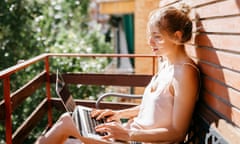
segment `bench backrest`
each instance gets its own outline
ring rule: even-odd
[[[192,8],[190,16],[193,20],[194,27],[193,30],[193,39],[187,44],[186,49],[187,53],[198,63],[202,73],[202,87],[199,104],[196,112],[209,127],[208,132],[212,131],[213,129],[225,138],[232,143],[236,143],[240,138],[240,133],[239,129],[240,125],[240,25],[240,0],[160,0],[160,7],[172,6],[184,2],[191,6]]]

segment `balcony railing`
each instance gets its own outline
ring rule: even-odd
[[[22,143],[36,125],[37,122],[41,120],[46,113],[49,121],[48,122],[47,127],[51,126],[53,122],[53,118],[52,109],[54,107],[58,110],[64,110],[61,101],[57,98],[51,97],[51,91],[55,91],[51,87],[51,83],[55,83],[56,76],[54,72],[51,72],[49,60],[52,59],[62,57],[83,57],[94,58],[98,57],[113,58],[121,58],[125,57],[134,59],[139,58],[149,59],[151,61],[152,69],[150,74],[139,74],[135,73],[127,74],[85,73],[72,73],[70,72],[62,74],[67,83],[73,84],[102,85],[123,86],[140,87],[145,87],[156,70],[156,56],[152,55],[130,54],[60,54],[46,53],[38,56],[24,62],[11,67],[0,72],[0,78],[3,83],[3,99],[0,104],[0,120],[5,120],[5,140],[7,144],[18,143]],[[37,91],[42,84],[45,84],[46,96],[37,106],[34,110],[22,124],[13,132],[12,123],[12,114],[15,109],[22,103],[32,94]],[[41,72],[37,74],[34,78],[12,93],[10,85],[11,83],[10,77],[14,74],[25,69],[34,64],[39,62],[44,62],[44,67]],[[105,102],[104,107],[119,109],[130,106],[132,106],[128,104],[114,103],[109,103]],[[91,107],[95,107],[95,101],[85,100],[79,100],[75,100],[77,104],[79,104]]]

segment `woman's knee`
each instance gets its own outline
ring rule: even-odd
[[[65,113],[61,115],[59,119],[59,120],[58,124],[59,122],[62,128],[64,129],[62,130],[70,131],[74,128],[72,127],[75,127],[73,120],[70,114],[69,113]]]
[[[65,113],[61,115],[59,119],[60,121],[64,120],[68,120],[72,118],[71,117],[70,113]]]

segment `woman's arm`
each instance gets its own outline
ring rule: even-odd
[[[120,118],[125,118],[129,119],[137,116],[139,111],[140,106],[139,105],[131,108],[120,110],[119,109],[118,114],[122,117]]]
[[[93,116],[91,117],[96,117],[96,119],[98,119],[107,118],[107,122],[115,121],[119,121],[121,118],[125,118],[129,119],[134,117],[137,116],[137,115],[139,111],[139,106],[137,106],[130,108],[121,110],[117,110],[103,109],[94,109],[91,114]]]

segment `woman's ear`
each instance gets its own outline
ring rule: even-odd
[[[177,42],[181,42],[182,40],[182,35],[183,35],[181,31],[176,31],[174,34],[175,38],[179,41]]]

